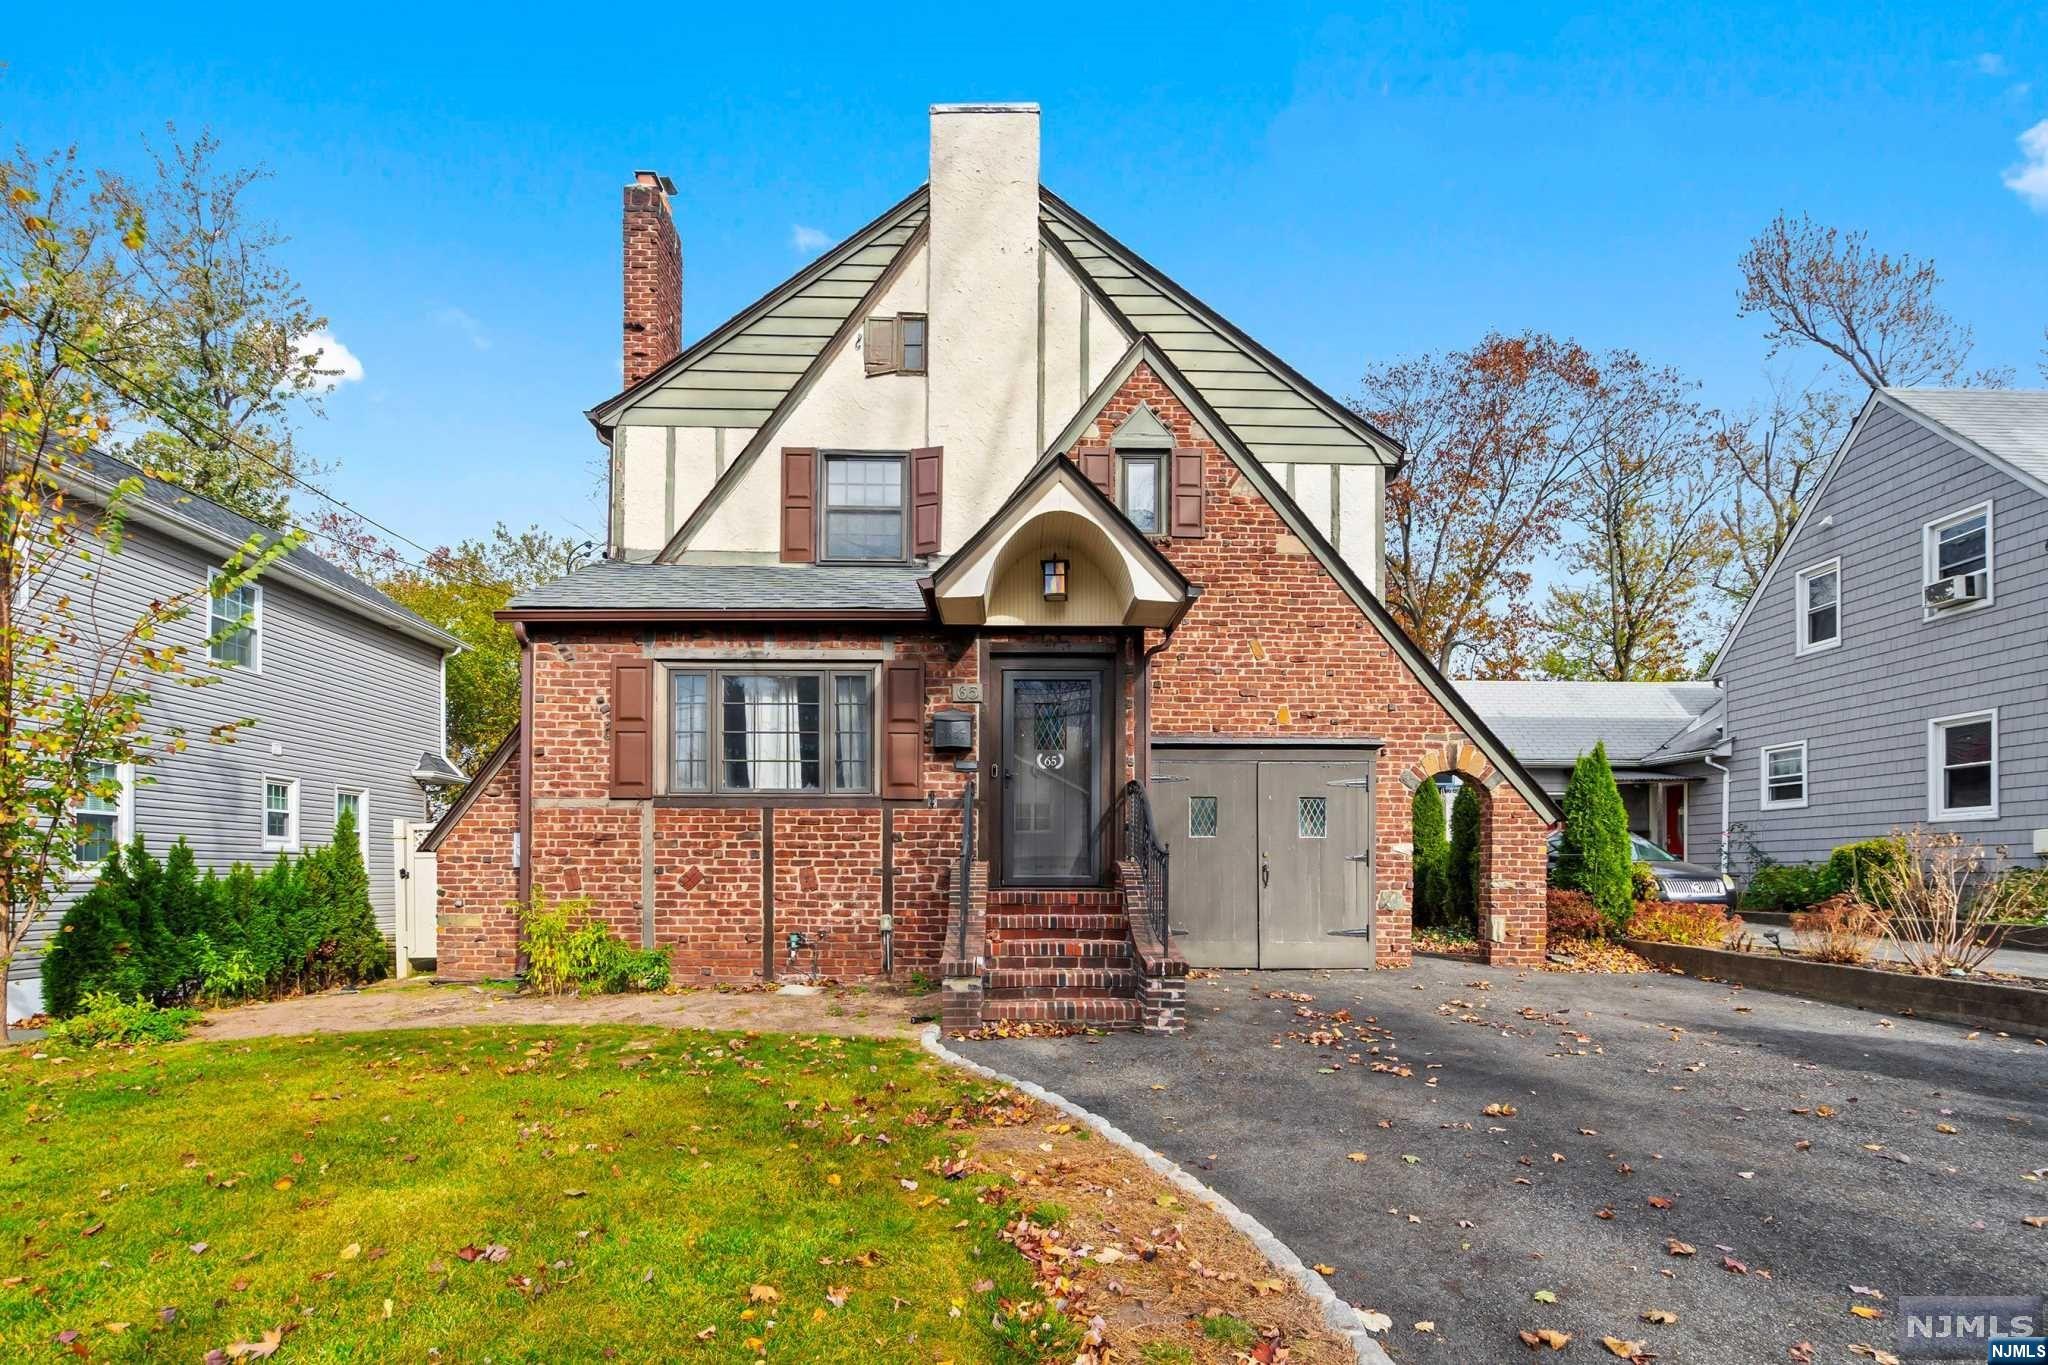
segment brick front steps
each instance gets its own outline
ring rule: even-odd
[[[1119,892],[1104,890],[1031,890],[1010,888],[989,891],[987,909],[989,968],[982,1012],[984,1020],[1050,1021],[1129,1029],[1140,1024],[1139,977],[1131,964],[1128,922]]]

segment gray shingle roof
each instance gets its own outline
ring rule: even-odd
[[[143,479],[143,502],[148,509],[214,538],[240,546],[258,534],[267,542],[277,537],[277,531],[180,486],[144,473],[139,467],[94,449],[66,457],[64,469],[105,490],[132,476]],[[373,587],[342,570],[302,544],[280,561],[316,583],[376,614],[398,618],[436,636],[452,648],[458,643],[441,628],[419,616]]]
[[[1937,423],[2019,469],[2039,482],[2048,483],[2048,390],[1888,388],[1881,392],[1888,398]]]
[[[606,561],[588,566],[521,594],[508,603],[508,610],[610,609],[615,610],[711,610],[741,613],[751,610],[845,610],[922,611],[927,607],[917,582],[925,570],[907,567],[787,565],[717,565]]]
[[[1491,729],[1525,765],[1537,766],[1568,765],[1603,740],[1614,765],[1640,763],[1717,702],[1720,689],[1706,682],[1641,683],[1539,681],[1459,681],[1456,686]]]

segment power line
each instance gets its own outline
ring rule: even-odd
[[[210,425],[179,408],[172,407],[185,422],[256,462],[291,483],[305,489],[388,536],[414,548],[429,559],[433,558],[435,551],[359,510],[245,445],[235,436]],[[55,344],[75,355],[133,401],[141,404],[159,420],[173,426],[163,415],[160,399],[138,390],[116,370],[61,337]],[[431,572],[425,564],[409,560],[393,553],[393,558],[420,572]]]

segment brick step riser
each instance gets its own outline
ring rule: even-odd
[[[1092,960],[1125,959],[1129,954],[1128,944],[1122,940],[1106,939],[1030,938],[1004,936],[992,942],[992,952],[999,958],[1015,956],[1052,958],[1058,960],[1088,959]]]
[[[992,995],[1006,998],[1029,995],[1034,992],[1085,991],[1123,996],[1134,995],[1137,989],[1137,974],[1129,969],[1063,967],[1057,968],[998,968],[992,968],[988,976],[988,988]]]
[[[1122,909],[1122,895],[1112,891],[990,891],[987,904],[992,914],[1006,908],[1097,910],[1107,911]]]
[[[1052,938],[1073,940],[1125,939],[1129,933],[1129,921],[1121,915],[1079,915],[991,913],[987,921],[988,933],[1008,939],[1021,938]]]
[[[1140,1023],[1140,1009],[1135,1000],[1096,998],[1068,1000],[989,1000],[983,1004],[982,1015],[984,1022],[1007,1020],[1088,1024],[1108,1028],[1137,1028]]]
[[[1029,956],[1002,954],[992,959],[991,968],[998,972],[1033,971],[1131,971],[1131,964],[1124,959],[1045,956]]]

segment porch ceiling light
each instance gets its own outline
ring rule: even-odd
[[[1067,583],[1069,563],[1065,558],[1055,557],[1042,560],[1044,599],[1048,601],[1065,601],[1067,597]]]

